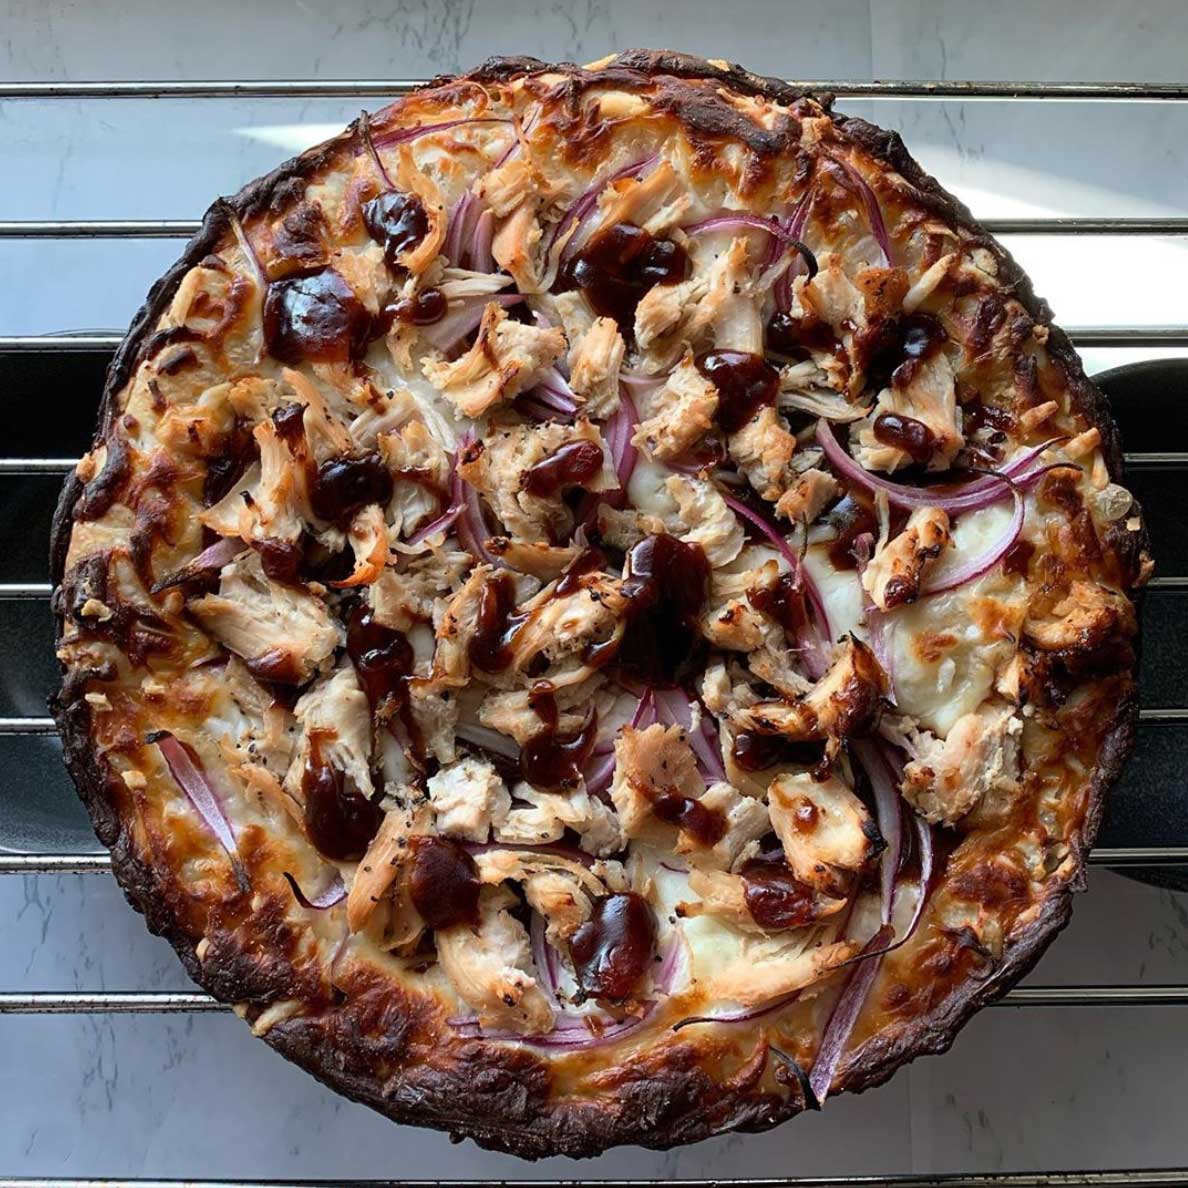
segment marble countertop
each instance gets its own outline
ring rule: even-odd
[[[666,1154],[624,1149],[585,1164],[553,1159],[529,1166],[429,1132],[400,1128],[334,1095],[255,1041],[234,1016],[0,1016],[0,1176],[217,1177],[699,1178],[1188,1165],[1182,1103],[1188,1090],[1188,1012],[1170,1008],[992,1009],[974,1019],[945,1058],[919,1060],[886,1086],[764,1135],[727,1137]],[[469,66],[496,52],[587,60],[633,45],[670,46],[740,61],[758,71],[802,78],[973,78],[1185,80],[1188,8],[1175,0],[980,3],[976,0],[686,0],[555,0],[340,0],[334,6],[287,0],[167,6],[152,0],[0,0],[0,79],[418,77]],[[357,102],[257,100],[0,102],[0,151],[5,177],[0,218],[196,218],[214,194],[228,192],[356,115]],[[1188,215],[1188,105],[849,103],[839,105],[901,130],[913,151],[980,215]],[[188,989],[187,978],[167,945],[148,935],[107,875],[0,877],[0,990]],[[179,246],[172,242],[0,242],[0,271],[13,282],[0,287],[0,334],[122,327]],[[1031,978],[1032,984],[1188,982],[1188,898],[1096,869],[1071,925]],[[1111,243],[1035,237],[1011,245],[1067,324],[1188,323],[1182,240],[1129,242],[1125,267],[1142,285],[1103,284],[1102,258],[1113,259]],[[1135,352],[1089,352],[1090,371],[1135,357]],[[0,799],[13,795],[22,771],[0,775]]]

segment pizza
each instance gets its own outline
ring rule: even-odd
[[[174,945],[191,976],[276,1049],[339,1091],[387,1114],[524,1156],[591,1155],[618,1143],[665,1147],[732,1130],[755,1130],[884,1080],[909,1058],[946,1049],[965,1020],[1021,978],[1068,919],[1110,785],[1132,745],[1136,720],[1134,594],[1151,569],[1140,510],[1120,482],[1120,446],[1102,397],[1012,258],[885,132],[781,82],[676,53],[633,51],[583,68],[514,57],[428,84],[213,206],[180,260],[154,287],[111,365],[94,444],[64,487],[52,540],[62,687],[53,704],[68,765],[128,899]]]

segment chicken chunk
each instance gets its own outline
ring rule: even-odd
[[[339,643],[339,631],[322,600],[298,588],[271,581],[264,573],[258,553],[245,552],[221,570],[219,592],[192,599],[187,606],[208,632],[244,660],[250,672],[258,678],[294,685],[305,684],[331,656]]]
[[[797,439],[787,428],[773,407],[764,406],[739,430],[729,436],[728,447],[729,453],[756,492],[766,501],[775,502],[785,495],[799,479],[792,465],[792,460],[797,448]]]
[[[1092,652],[1118,633],[1129,637],[1134,632],[1134,608],[1124,596],[1094,582],[1077,580],[1071,583],[1067,595],[1053,604],[1046,614],[1031,613],[1024,625],[1024,635],[1044,651],[1074,650]]]
[[[1022,720],[1012,706],[990,702],[959,718],[943,740],[927,734],[917,738],[917,757],[905,766],[902,794],[924,818],[934,823],[953,825],[977,807],[987,794],[1012,787],[1019,775]]]
[[[767,805],[759,799],[744,795],[727,782],[719,781],[709,786],[699,797],[699,803],[708,812],[717,816],[722,823],[723,835],[711,846],[683,829],[678,836],[676,852],[688,855],[697,866],[704,868],[717,867],[724,870],[732,870],[740,860],[755,849],[755,844],[771,829]]]
[[[550,423],[535,425],[519,425],[488,434],[485,440],[463,450],[457,469],[462,479],[483,494],[511,537],[532,543],[566,538],[572,526],[572,514],[561,498],[563,486],[548,494],[536,494],[528,489],[533,468],[555,456],[562,448],[577,442],[588,442],[602,453],[602,465],[593,476],[581,482],[582,488],[593,492],[616,489],[618,484],[609,451],[597,426],[584,418],[574,424]]]
[[[421,831],[427,822],[423,808],[407,809],[402,807],[388,812],[355,872],[347,897],[346,909],[348,926],[351,932],[358,932],[366,927],[382,901],[388,900],[385,924],[390,948],[410,946],[419,938],[425,926],[402,884],[407,860],[411,852],[408,846],[409,839]]]
[[[610,793],[626,837],[639,837],[649,831],[663,833],[653,827],[657,824],[652,811],[653,802],[663,797],[673,797],[696,800],[705,792],[705,783],[697,768],[696,758],[684,729],[657,723],[642,730],[625,726],[615,743],[616,767]]]
[[[318,761],[345,776],[351,790],[370,796],[372,792],[371,756],[372,742],[372,718],[370,704],[359,684],[353,668],[345,666],[328,678],[320,680],[299,698],[294,709],[294,716],[302,732],[296,755],[285,778],[285,789],[301,803],[305,803],[302,782],[306,766],[314,750]]]
[[[843,488],[833,476],[824,471],[810,467],[802,473],[779,498],[776,505],[777,513],[793,523],[812,523],[828,505],[842,494]]]
[[[514,789],[516,799],[522,803],[513,805],[504,823],[495,828],[496,840],[510,844],[531,845],[546,844],[560,840],[567,828],[578,834],[580,847],[588,853],[605,856],[623,848],[623,834],[615,815],[603,801],[589,795],[583,787],[556,792],[543,792],[521,783]]]
[[[736,724],[765,733],[781,734],[798,741],[813,739],[847,737],[866,733],[877,718],[887,687],[887,678],[870,649],[851,635],[830,668],[809,691],[791,700],[760,702],[751,707],[738,710],[735,715]]]
[[[940,508],[918,508],[912,512],[903,530],[877,550],[862,575],[862,585],[883,612],[914,601],[919,596],[923,575],[950,542],[949,516]]]
[[[585,399],[585,409],[590,416],[604,420],[617,409],[620,403],[619,376],[625,352],[625,344],[616,322],[610,317],[599,317],[584,334],[571,345],[569,357],[570,384],[574,391]]]
[[[746,901],[746,884],[743,877],[723,871],[693,868],[689,875],[689,888],[699,898],[695,901],[677,904],[677,913],[686,918],[707,915],[723,921],[741,931],[759,934],[782,931],[780,927],[763,926],[756,921]],[[804,927],[835,915],[845,906],[847,900],[818,894],[809,898],[803,909],[806,920],[791,927]]]
[[[686,530],[681,536],[682,541],[700,546],[711,566],[716,569],[730,564],[737,558],[745,543],[745,535],[742,524],[711,482],[676,473],[667,480],[666,489],[677,503],[679,521]]]
[[[877,827],[859,798],[835,774],[820,782],[813,772],[786,772],[777,776],[769,786],[768,801],[771,822],[784,847],[785,859],[797,879],[827,895],[844,898],[857,871],[881,849]]]
[[[492,828],[500,826],[506,821],[511,802],[506,786],[491,765],[483,761],[467,757],[443,768],[428,779],[427,788],[434,813],[438,832],[447,837],[479,843],[488,841]]]
[[[510,319],[497,302],[491,302],[486,307],[475,344],[458,360],[451,362],[432,357],[425,360],[422,368],[426,377],[463,414],[476,418],[497,402],[510,400],[540,380],[548,368],[566,349],[565,336],[559,328],[530,326]]]
[[[552,661],[582,651],[588,644],[605,642],[624,628],[623,615],[628,603],[623,581],[600,572],[581,575],[573,592],[558,596],[552,593],[537,600],[511,641],[511,665],[519,671],[527,671],[533,660],[542,654]]]
[[[637,426],[632,440],[635,445],[653,457],[663,460],[670,460],[685,454],[705,436],[713,426],[718,400],[717,387],[696,368],[691,352],[687,354],[660,387],[646,399],[643,418]]]
[[[438,960],[458,995],[476,1014],[482,1027],[526,1034],[545,1034],[553,1027],[554,1013],[533,974],[527,930],[509,912],[517,902],[512,892],[501,887],[488,886],[481,889],[479,906],[480,918],[477,926],[461,924],[438,930],[435,935]]]

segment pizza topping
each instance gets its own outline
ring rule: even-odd
[[[420,836],[412,839],[409,884],[412,903],[430,928],[442,929],[461,924],[477,925],[480,885],[473,858],[455,842],[443,837]]]
[[[429,219],[423,203],[416,195],[392,190],[387,190],[365,203],[362,210],[364,224],[370,237],[383,247],[385,264],[393,271],[401,271],[400,258],[402,254],[420,244],[429,232]]]
[[[797,880],[784,862],[752,858],[740,870],[746,907],[755,923],[768,931],[804,926],[815,922],[821,915],[818,896],[812,887]],[[843,901],[834,901],[834,911],[839,909]]]
[[[761,407],[774,405],[779,385],[778,373],[762,356],[734,350],[717,350],[698,356],[696,366],[717,391],[716,422],[728,434],[737,433],[755,414]]]
[[[301,779],[301,791],[304,801],[304,818],[306,829],[312,843],[326,857],[343,861],[356,860],[362,857],[383,820],[383,811],[363,792],[345,787],[343,773],[330,762],[326,752],[324,734],[315,730],[309,736],[308,753]]]
[[[386,505],[392,497],[393,481],[391,474],[378,454],[371,453],[356,457],[330,458],[319,467],[310,485],[310,505],[315,515],[321,520],[341,527],[348,523],[357,511],[370,504]]]
[[[636,993],[653,960],[656,946],[656,922],[651,908],[641,896],[633,892],[620,892],[602,897],[593,904],[589,919],[578,928],[571,941],[571,952],[580,989],[587,995],[601,999],[624,1000]]]
[[[264,334],[269,353],[285,363],[296,364],[303,360],[326,361],[344,361],[361,353],[365,349],[371,328],[370,314],[340,274],[334,268],[323,268],[313,272],[299,274],[269,283],[264,304]]]
[[[878,548],[862,574],[862,584],[877,606],[884,611],[915,600],[919,594],[923,575],[950,542],[949,517],[942,509],[919,508],[913,512],[903,530]]]
[[[437,830],[441,835],[462,841],[487,842],[493,827],[498,828],[506,822],[511,802],[506,786],[492,765],[479,759],[464,758],[443,768],[427,780],[427,788],[435,817]]]

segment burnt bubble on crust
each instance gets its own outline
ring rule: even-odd
[[[552,1154],[591,1155],[622,1141],[660,1148],[730,1130],[762,1130],[798,1111],[801,1102],[751,1085],[727,1087],[705,1074],[693,1045],[671,1046],[664,1061],[645,1059],[618,1071],[613,1100],[560,1102],[551,1095],[549,1062],[528,1051],[471,1043],[451,1066],[415,1059],[426,1005],[356,977],[346,998],[318,997],[284,945],[280,924],[264,919],[259,926],[276,951],[257,960],[225,929],[205,939],[192,931],[172,872],[156,863],[132,836],[126,809],[128,791],[95,745],[99,717],[84,696],[86,682],[73,672],[51,704],[62,738],[66,761],[101,841],[112,849],[113,870],[130,901],[173,944],[192,978],[224,1002],[247,1002],[249,1019],[296,991],[318,1006],[270,1028],[265,1040],[339,1091],[400,1121],[435,1125],[490,1147],[531,1158]],[[1068,876],[1054,881],[1039,916],[1009,942],[991,977],[962,986],[924,1016],[851,1052],[839,1070],[835,1090],[860,1090],[886,1079],[902,1063],[921,1053],[944,1050],[968,1015],[999,996],[1032,966],[1068,918],[1070,894],[1083,884],[1085,856],[1097,832],[1106,791],[1133,745],[1137,702],[1131,677],[1112,710],[1084,796],[1084,819],[1073,839]],[[188,269],[219,247],[232,211],[242,220],[271,207],[288,188],[334,160],[347,136],[301,156],[213,209],[181,259],[154,288],[112,362],[104,395],[102,421],[110,422],[117,396],[144,354],[149,337]],[[707,91],[719,87],[796,106],[803,96],[779,82],[680,54],[630,51],[605,64],[620,86],[662,87],[671,113],[703,126]],[[1051,315],[1009,256],[978,228],[963,208],[917,167],[897,137],[861,121],[838,116],[834,125],[843,136],[907,180],[939,218],[981,237],[1002,268],[1002,279],[1039,323],[1049,326]],[[1085,375],[1064,334],[1051,326],[1047,351],[1064,366],[1068,388],[1082,416],[1101,433],[1105,455],[1116,476],[1121,471],[1118,438],[1102,397]],[[548,66],[531,59],[497,59],[473,75],[436,81],[444,89],[549,71],[588,87],[597,73],[572,66]],[[83,485],[74,474],[66,480],[54,522],[51,547],[53,582],[62,585],[73,521],[88,515]],[[63,608],[55,606],[59,638],[63,628]]]

